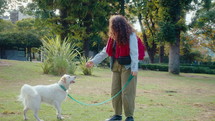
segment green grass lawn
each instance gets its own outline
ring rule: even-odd
[[[137,94],[136,100],[135,121],[215,121],[215,75],[200,74],[182,73],[178,76],[169,74],[167,72],[149,71],[140,70],[138,75]],[[21,86],[26,83],[32,85],[39,85],[43,84],[45,85],[55,83],[61,78],[58,76],[46,75],[42,74],[41,63],[37,63],[17,61],[0,60],[0,121],[23,121],[23,107],[21,103],[17,101],[17,97],[19,94]],[[76,83],[70,87],[69,93],[76,99],[86,103],[94,103],[103,101],[110,98],[111,72],[109,68],[94,68],[93,75],[91,76],[84,76],[79,69],[76,73],[77,78]],[[98,106],[83,106],[67,98],[62,105],[62,113],[65,118],[64,121],[103,121],[113,114],[111,102]],[[51,105],[42,104],[39,114],[40,118],[46,121],[57,121],[55,109]],[[27,114],[30,121],[36,121],[31,110]]]

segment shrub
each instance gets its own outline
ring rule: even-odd
[[[51,64],[46,61],[45,60],[41,66],[44,74],[48,74],[50,72],[51,68]]]
[[[91,58],[87,58],[84,56],[83,55],[80,59],[80,67],[84,75],[92,75],[93,68],[88,68],[87,69],[86,64]]]
[[[68,67],[67,70],[69,74],[74,74],[77,68],[76,63],[72,62],[70,62]]]
[[[207,67],[211,69],[215,69],[215,65],[192,65],[184,64],[181,66],[186,66],[199,67]]]
[[[188,73],[202,73],[211,74],[215,74],[215,72],[213,70],[208,67],[202,67],[188,66],[181,66],[180,69],[181,72]]]
[[[160,64],[143,64],[140,66],[144,69],[152,70],[163,71],[168,71],[168,65]]]
[[[53,57],[53,61],[52,72],[54,75],[62,75],[67,73],[67,71],[68,73],[67,68],[69,65],[66,58],[62,58],[61,56],[55,56],[57,57]]]
[[[206,66],[180,66],[180,72],[189,73],[202,73],[211,74],[215,74],[215,71],[212,69]],[[162,64],[142,64],[140,67],[143,69],[153,70],[160,71],[168,71],[168,65]]]
[[[44,73],[52,73],[55,75],[62,75],[66,73],[74,74],[76,68],[75,64],[74,59],[79,53],[75,47],[75,45],[71,45],[68,41],[68,39],[64,39],[62,42],[59,35],[55,37],[51,38],[46,37],[46,38],[42,40],[43,48],[42,46],[42,51],[45,59],[42,67]]]

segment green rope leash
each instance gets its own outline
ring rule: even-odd
[[[74,101],[82,105],[91,106],[97,106],[105,103],[112,100],[113,99],[119,95],[128,85],[131,81],[134,76],[130,75],[126,83],[119,92],[114,95],[114,96],[109,99],[102,102],[93,104],[89,104],[82,102],[79,101],[74,98],[70,95],[68,94],[67,96]],[[60,85],[59,85],[65,92],[66,90],[66,88],[64,86]]]

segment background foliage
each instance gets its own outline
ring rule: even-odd
[[[45,36],[52,37],[58,35],[60,35],[62,41],[66,37],[70,37],[69,43],[75,43],[84,56],[89,57],[89,51],[93,51],[95,53],[99,52],[105,45],[108,38],[108,20],[111,15],[116,14],[121,14],[127,17],[131,24],[138,21],[142,30],[136,33],[143,39],[149,57],[145,57],[149,60],[149,63],[153,63],[157,62],[162,63],[169,63],[173,61],[175,63],[168,66],[177,65],[173,69],[179,69],[180,63],[209,62],[214,62],[214,46],[215,48],[214,37],[214,1],[210,0],[180,0],[182,1],[172,0],[168,1],[164,0],[131,0],[133,1],[125,0],[111,0],[107,1],[85,0],[78,1],[74,0],[35,0],[32,2],[27,4],[27,7],[21,6],[18,9],[23,13],[33,16],[33,18],[21,20],[14,23],[0,19],[0,46],[15,46],[15,45],[24,47],[31,46],[41,46],[41,42],[37,41]],[[1,10],[7,11],[12,1],[8,1],[2,0],[0,4]],[[186,15],[190,12],[194,12],[195,14],[191,24],[186,23]],[[175,51],[176,46],[178,54],[172,54],[176,55],[180,54],[180,58],[172,57],[170,52]],[[26,0],[21,0],[18,2],[22,2]]]

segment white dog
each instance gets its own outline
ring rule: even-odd
[[[24,119],[27,120],[26,114],[29,109],[33,110],[34,114],[34,116],[38,121],[42,121],[41,120],[38,116],[38,110],[39,112],[41,102],[44,102],[52,105],[55,106],[55,107],[57,111],[57,118],[59,119],[63,119],[63,117],[61,115],[61,105],[62,101],[66,98],[67,94],[67,91],[66,91],[69,87],[70,84],[75,83],[74,79],[77,77],[68,75],[65,74],[59,81],[58,83],[49,85],[43,85],[31,86],[27,84],[24,84],[21,89],[21,93],[19,96],[19,101],[22,101],[24,106]]]

